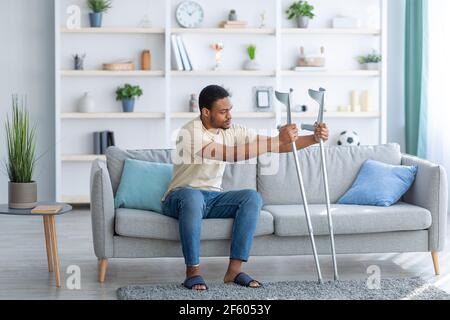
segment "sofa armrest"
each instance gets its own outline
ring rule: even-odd
[[[114,198],[110,178],[106,164],[98,159],[97,159],[91,164],[90,187],[91,209],[92,228],[95,254],[99,258],[109,258],[113,257],[114,218],[115,218]]]
[[[403,200],[408,203],[428,209],[431,213],[432,217],[432,224],[429,230],[429,251],[443,251],[446,239],[448,206],[448,194],[447,175],[443,167],[422,159],[408,155],[402,155],[402,165],[418,165],[417,175],[414,183],[408,192],[404,195]]]

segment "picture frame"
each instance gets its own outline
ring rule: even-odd
[[[253,98],[254,110],[258,112],[272,112],[274,104],[273,103],[273,99],[274,91],[273,87],[254,87],[253,90]]]

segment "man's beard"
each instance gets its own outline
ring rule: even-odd
[[[210,114],[210,119],[209,117],[210,122],[213,126],[215,128],[219,128],[224,130],[228,130],[229,128],[230,127],[225,127],[225,126],[221,124],[222,125],[218,125],[218,122],[217,122],[215,117],[211,115]]]

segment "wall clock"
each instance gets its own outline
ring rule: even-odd
[[[199,26],[203,20],[204,16],[204,12],[202,7],[196,2],[192,1],[182,1],[178,6],[176,10],[176,17],[177,21],[182,27],[187,28],[194,28]]]

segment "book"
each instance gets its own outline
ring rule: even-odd
[[[324,71],[328,70],[324,67],[302,67],[298,66],[291,69],[294,71]]]
[[[104,131],[100,133],[101,150],[101,154],[104,155],[108,146],[108,132],[106,131]]]
[[[178,47],[181,57],[184,70],[187,71],[192,71],[192,67],[190,65],[188,57],[182,42],[181,37],[177,35],[176,40],[177,38]]]
[[[192,64],[192,61],[187,50],[184,40],[181,36],[178,36],[179,39],[181,43],[181,47],[184,52],[186,53],[187,61],[191,71],[195,69],[194,68]]]
[[[111,146],[115,146],[115,141],[114,132],[112,131],[108,131],[108,142],[107,146],[109,147]]]
[[[93,150],[95,155],[100,155],[101,153],[101,145],[100,132],[94,132],[93,135]]]
[[[225,28],[246,28],[247,24],[247,22],[243,21],[225,21],[221,23],[220,27]]]
[[[62,205],[40,205],[38,206],[37,206],[31,210],[31,213],[44,214],[55,214],[61,211],[63,207]]]
[[[182,71],[184,70],[182,62],[177,40],[176,35],[172,34],[174,35],[171,35],[171,41],[172,61],[172,65],[175,70]]]
[[[248,23],[245,21],[224,21],[222,22],[225,26],[225,24],[230,25],[245,25]]]

